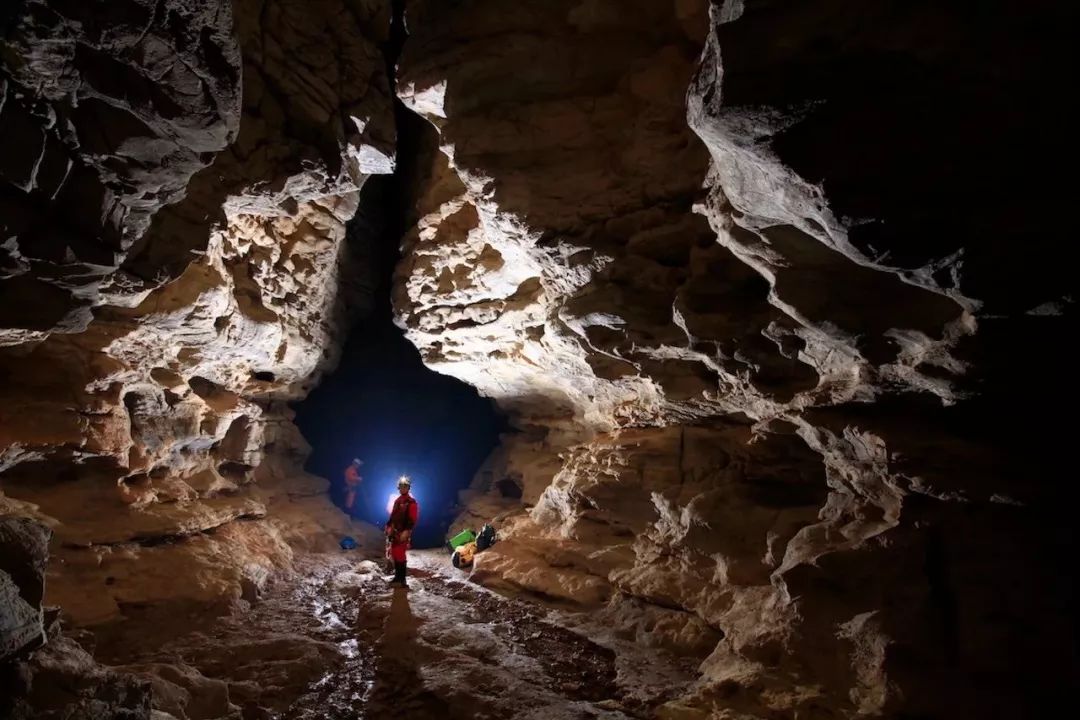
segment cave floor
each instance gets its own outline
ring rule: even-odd
[[[159,682],[155,689],[155,706],[167,712],[176,707],[189,717],[220,717],[227,685],[229,701],[240,708],[243,720],[278,718],[545,718],[630,718],[651,716],[654,707],[684,690],[693,677],[694,665],[659,659],[651,651],[609,638],[603,646],[565,627],[568,614],[545,609],[524,599],[505,598],[466,581],[441,550],[411,552],[410,590],[390,590],[378,564],[352,554],[310,555],[297,564],[305,572],[276,581],[249,611],[220,617],[186,633],[170,632],[163,618],[127,621],[97,635],[97,656],[101,661],[153,675],[186,688],[177,699]],[[218,711],[209,707],[217,696]]]

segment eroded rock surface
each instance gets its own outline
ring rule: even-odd
[[[52,332],[84,331],[106,286],[125,296],[127,288],[112,276],[132,245],[143,237],[156,213],[185,196],[189,181],[237,136],[241,100],[241,61],[230,2],[189,3],[182,0],[69,3],[32,0],[11,3],[2,16],[4,43],[0,69],[0,134],[4,138],[2,215],[4,243],[0,263],[0,346],[42,339]]]
[[[973,8],[954,3],[588,0],[434,2],[407,2],[408,45],[395,70],[397,98],[431,125],[393,294],[397,319],[430,368],[463,379],[497,402],[515,425],[464,495],[463,525],[496,519],[502,540],[479,557],[472,580],[558,607],[563,624],[695,663],[697,680],[667,694],[622,692],[618,707],[579,697],[610,717],[644,708],[666,718],[1025,717],[1051,706],[1077,676],[1068,567],[1074,551],[1065,423],[1048,419],[1076,404],[1064,340],[1076,318],[1069,263],[1060,252],[1067,184],[1050,180],[1075,163],[1063,97],[1072,23],[1059,2]],[[335,361],[348,312],[365,304],[363,211],[365,180],[394,170],[396,131],[385,53],[392,7],[376,0],[237,0],[230,2],[21,0],[0,11],[0,223],[0,511],[39,519],[54,532],[48,596],[78,623],[120,627],[125,618],[193,623],[208,612],[247,609],[299,551],[324,549],[341,519],[325,499],[326,482],[298,471],[307,450],[288,409]],[[262,680],[207,677],[236,669],[141,659],[160,712],[229,717]],[[21,597],[9,619],[12,653],[42,641],[41,600]],[[299,692],[300,667],[319,668],[334,648],[299,641],[301,660],[273,686]],[[492,693],[470,705],[504,713],[508,702]],[[620,679],[638,670],[632,651],[614,661]],[[447,589],[428,613],[462,600]],[[443,623],[430,644],[455,641]],[[524,695],[555,702],[547,685]]]
[[[0,517],[0,715],[11,720],[43,720],[111,718],[117,720],[149,720],[151,716],[151,696],[149,684],[130,674],[117,672],[98,663],[80,646],[60,630],[55,608],[45,608],[42,603],[46,586],[45,568],[48,557],[49,530],[41,524],[27,518],[5,515]]]
[[[641,639],[666,645],[693,643],[704,627],[717,641],[695,692],[662,710],[671,717],[918,715],[1011,717],[1051,701],[1076,669],[1071,649],[1050,628],[1067,626],[1072,593],[1052,576],[1073,545],[1053,495],[1066,439],[1058,429],[1016,427],[1053,411],[1053,385],[1069,374],[1053,343],[1074,313],[1066,277],[1043,265],[1055,232],[1046,216],[1032,217],[1041,189],[1002,180],[1001,166],[1049,169],[1050,158],[1073,148],[1052,98],[1063,68],[1053,8],[1001,8],[973,18],[959,7],[828,2],[794,5],[749,1],[720,3],[559,2],[498,12],[492,3],[411,5],[411,37],[400,67],[400,96],[436,128],[440,153],[418,190],[419,221],[408,238],[395,298],[401,323],[430,366],[468,381],[499,402],[518,428],[476,478],[461,525],[498,517],[505,540],[478,559],[474,580],[564,606],[609,614],[628,634],[642,633],[628,602],[672,609],[682,621],[654,625]]]
[[[383,45],[389,33],[390,9],[382,2],[71,3],[38,1],[18,4],[5,13],[4,83],[5,163],[20,160],[7,146],[26,148],[29,166],[25,180],[5,166],[4,217],[9,226],[3,278],[4,347],[0,347],[0,471],[4,472],[0,507],[45,521],[55,532],[55,580],[49,591],[80,623],[115,619],[126,606],[165,601],[230,604],[255,597],[271,571],[287,565],[294,547],[325,542],[343,520],[325,499],[326,482],[300,471],[307,449],[286,403],[301,398],[335,360],[349,316],[368,303],[363,236],[347,238],[346,224],[357,212],[365,179],[393,171],[395,134]],[[55,188],[44,184],[54,149],[68,169]],[[83,258],[79,244],[104,244],[108,257]],[[57,221],[79,227],[63,234],[52,227]],[[105,226],[82,223],[81,209]],[[50,318],[29,323],[38,309]],[[100,199],[78,182],[100,188]]]
[[[418,204],[422,217],[407,241],[396,302],[401,322],[429,366],[472,383],[517,415],[557,431],[560,426],[610,429],[617,424],[653,421],[671,412],[658,381],[638,374],[634,359],[620,357],[621,326],[634,321],[657,339],[634,338],[655,348],[686,333],[670,321],[672,304],[699,245],[716,245],[706,223],[689,212],[707,168],[707,156],[686,125],[684,97],[704,31],[704,6],[637,3],[627,7],[561,2],[496,11],[494,4],[481,3],[464,10],[432,3],[409,9],[411,35],[400,65],[400,93],[406,104],[438,127],[440,150]]]
[[[47,529],[31,520],[15,516],[2,516],[0,520],[0,663],[21,657],[45,643],[44,612],[42,604],[45,572],[50,535]]]

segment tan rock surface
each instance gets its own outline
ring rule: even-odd
[[[368,175],[393,171],[395,134],[383,49],[389,28],[389,8],[378,2],[248,2],[191,7],[186,2],[115,7],[113,15],[40,0],[18,11],[4,58],[5,118],[16,116],[16,100],[41,110],[23,123],[28,133],[61,133],[78,166],[101,182],[113,204],[97,210],[123,231],[114,252],[85,289],[70,284],[64,312],[80,314],[81,326],[6,323],[0,355],[0,471],[4,471],[0,504],[37,517],[55,530],[57,580],[49,588],[70,616],[87,623],[115,617],[126,606],[170,600],[228,605],[291,561],[291,546],[324,549],[347,528],[326,498],[326,481],[302,476],[307,445],[294,429],[286,402],[302,398],[323,371],[335,363],[348,310],[370,301],[356,294],[368,269],[358,264],[359,240],[347,245],[345,224],[357,212],[359,191]],[[5,309],[39,301],[29,283],[49,282],[22,235],[4,248],[20,265],[2,278]],[[16,190],[45,203],[47,188],[23,183]],[[159,136],[153,140],[143,130],[125,137],[119,128],[138,122]],[[14,196],[11,203],[45,208]],[[81,202],[94,199],[80,188]]]
[[[410,40],[400,67],[399,96],[437,130],[440,153],[418,190],[418,223],[406,240],[395,296],[399,321],[430,367],[465,380],[496,400],[523,434],[508,438],[473,482],[458,526],[498,518],[502,542],[476,558],[473,580],[565,607],[608,612],[613,625],[632,635],[641,621],[617,610],[634,601],[685,613],[723,637],[703,666],[700,689],[661,712],[671,718],[896,715],[1007,717],[1049,701],[1074,663],[1066,646],[1041,629],[1065,622],[1069,593],[1049,579],[1070,546],[1049,487],[1061,473],[1061,432],[1010,427],[1007,412],[1028,419],[1049,411],[1056,381],[1069,373],[1052,347],[1073,307],[1063,273],[1038,268],[1026,251],[1011,269],[1017,241],[1041,253],[1055,230],[1021,213],[995,180],[997,148],[1024,165],[1012,149],[1028,138],[1052,157],[1065,130],[1046,103],[1061,72],[1038,10],[1000,9],[971,26],[961,10],[911,6],[894,13],[857,1],[788,6],[748,1],[721,3],[560,2],[496,12],[494,3],[410,4]],[[1008,39],[1009,51],[980,65],[986,38]],[[654,630],[655,642],[681,643],[679,624]],[[1006,77],[1023,78],[1025,106],[1014,104]],[[1007,648],[1020,646],[1039,666],[1018,668]],[[523,489],[518,507],[502,489],[507,483]],[[1029,187],[1015,193],[1040,205]]]
[[[45,526],[27,518],[1,514],[0,519],[0,681],[0,715],[11,720],[59,720],[63,718],[111,718],[117,720],[151,720],[151,692],[147,684],[129,674],[115,671],[96,662],[91,655],[59,629],[55,608],[45,608],[42,603],[45,593],[49,532]]]

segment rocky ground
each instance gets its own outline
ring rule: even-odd
[[[466,573],[453,569],[442,550],[414,552],[411,585],[407,592],[388,588],[378,564],[351,553],[309,555],[296,565],[304,570],[277,580],[248,613],[231,615],[189,631],[150,615],[99,628],[78,638],[101,660],[151,680],[154,708],[182,719],[205,720],[212,718],[384,718],[393,714],[416,718],[617,718],[652,717],[652,709],[686,689],[694,674],[695,659],[643,652],[593,626],[589,640],[580,632],[589,619],[543,608],[526,600],[504,597],[469,582]]]

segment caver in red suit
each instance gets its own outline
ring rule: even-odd
[[[388,554],[394,565],[394,577],[390,584],[406,587],[407,551],[410,545],[411,534],[417,523],[419,510],[418,503],[410,494],[411,483],[407,477],[402,477],[398,483],[399,496],[394,501],[389,518],[385,526],[385,530],[388,542]]]
[[[363,463],[358,459],[354,459],[351,465],[348,466],[344,472],[346,491],[345,508],[352,516],[357,493],[362,480],[359,469]]]

